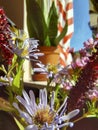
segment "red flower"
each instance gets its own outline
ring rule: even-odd
[[[71,90],[69,94],[68,103],[68,108],[67,106],[68,111],[70,111],[78,108],[81,109],[84,107],[87,99],[86,97],[86,93],[91,90],[93,90],[94,86],[95,88],[95,83],[97,79],[98,81],[98,43],[96,46],[96,52],[93,52],[91,57],[90,58],[89,62],[84,67],[82,70],[80,75],[76,84]]]
[[[0,10],[0,49],[2,56],[3,60],[7,62],[6,63],[10,64],[11,62],[11,58],[12,60],[13,54],[3,45],[9,45],[9,42],[11,38],[11,34],[10,27],[8,23],[7,18],[3,9],[1,7]]]

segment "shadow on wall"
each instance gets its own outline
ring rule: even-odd
[[[5,11],[6,15],[15,23],[18,28],[22,29],[23,27],[23,7],[24,3],[23,5],[23,0],[0,0],[0,7],[2,7]]]
[[[6,112],[2,111],[0,111],[0,130],[19,130],[19,129],[16,124],[14,120],[10,114]]]

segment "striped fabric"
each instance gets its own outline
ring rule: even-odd
[[[70,64],[70,63],[72,60],[70,52],[69,54],[70,42],[74,29],[73,22],[73,0],[57,0],[57,4],[59,15],[58,31],[58,35],[61,33],[67,21],[68,25],[68,28],[67,33],[64,37],[60,42],[58,46],[58,47],[60,51],[60,63],[63,67],[69,64]]]

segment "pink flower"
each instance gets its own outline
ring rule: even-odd
[[[97,99],[98,101],[98,90],[94,89],[93,90],[89,90],[88,94],[87,92],[87,97],[92,101],[96,100]]]

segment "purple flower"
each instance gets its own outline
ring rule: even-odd
[[[44,55],[38,51],[41,51],[37,49],[38,45],[38,40],[36,40],[32,38],[26,38],[26,36],[24,35],[26,35],[23,30],[19,30],[19,34],[18,35],[20,36],[18,36],[13,33],[12,32],[13,40],[9,40],[11,41],[9,42],[10,48],[8,45],[4,45],[5,48],[9,50],[12,54],[16,54],[18,56],[22,58],[33,60],[39,59],[38,58],[38,57]]]
[[[84,46],[86,49],[90,49],[94,47],[94,40],[95,39],[92,38],[88,39],[88,40],[84,42]]]
[[[72,68],[83,67],[88,63],[89,59],[88,57],[83,57],[81,58],[77,58],[75,62],[72,63]]]
[[[67,98],[66,98],[61,106],[58,110],[54,110],[54,102],[55,98],[55,94],[53,91],[52,93],[50,101],[50,106],[48,103],[47,98],[47,93],[46,89],[41,89],[39,93],[39,102],[37,105],[36,100],[36,99],[34,94],[32,90],[29,91],[29,97],[27,93],[23,89],[23,97],[19,96],[16,97],[18,101],[22,104],[25,109],[24,111],[20,108],[19,107],[17,103],[13,103],[14,107],[19,111],[21,118],[24,118],[28,125],[27,126],[25,129],[26,130],[39,130],[37,129],[44,130],[58,130],[63,127],[66,126],[73,126],[73,123],[68,121],[79,113],[79,110],[77,109],[72,111],[67,114],[64,114],[66,109],[67,103]]]
[[[98,100],[98,90],[96,89],[92,89],[94,90],[89,90],[87,94],[87,97],[92,101],[94,101]]]

